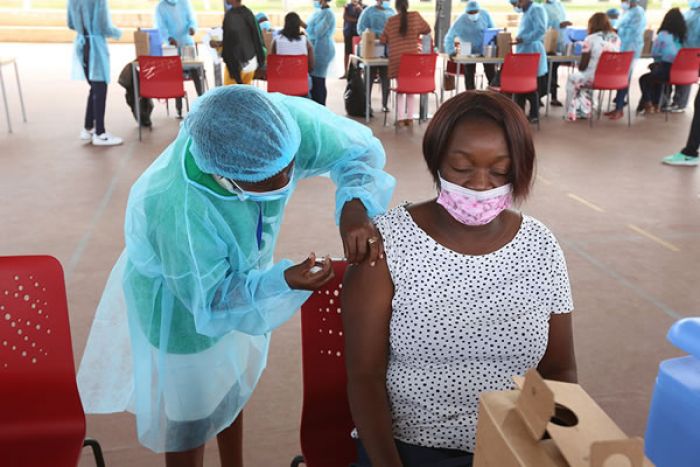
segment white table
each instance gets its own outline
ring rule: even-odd
[[[459,94],[459,84],[461,76],[461,66],[464,65],[476,64],[493,65],[502,65],[505,59],[501,57],[467,56],[457,55],[451,58],[447,53],[442,53],[441,56],[444,61],[442,83],[440,100],[444,102],[444,73],[447,68],[445,64],[449,61],[455,62],[456,66],[455,92]]]
[[[547,55],[548,69],[548,73],[546,93],[546,100],[545,115],[548,116],[550,107],[551,94],[550,89],[551,89],[552,75],[552,64],[557,63],[564,63],[574,65],[580,61],[581,56]]]
[[[8,129],[8,133],[12,133],[12,129],[9,110],[4,79],[2,72],[2,67],[6,65],[14,65],[16,80],[22,113],[23,120],[26,124],[27,121],[20,81],[16,59],[13,57],[0,57],[0,87],[2,91]]]
[[[389,63],[389,59],[384,57],[372,58],[365,58],[355,55],[350,55],[350,60],[354,63],[359,63],[363,65],[365,69],[365,93],[366,103],[365,116],[366,122],[370,122],[370,110],[371,106],[370,93],[372,81],[371,72],[371,67],[388,67]]]

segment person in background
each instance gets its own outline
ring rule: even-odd
[[[314,52],[314,66],[310,74],[312,79],[311,98],[316,102],[325,106],[327,96],[326,79],[329,67],[335,55],[335,45],[334,38],[336,21],[335,16],[329,5],[329,0],[315,0],[314,3],[318,3],[319,8],[316,9],[307,22],[306,27],[306,32],[313,48]]]
[[[389,18],[386,23],[380,41],[387,44],[389,61],[388,72],[388,78],[393,79],[397,78],[401,55],[420,53],[420,36],[430,34],[432,28],[417,11],[408,11],[409,4],[407,0],[395,0],[395,6],[398,14]],[[397,99],[397,106],[398,110],[397,121],[397,126],[409,126],[413,124],[416,96],[414,95],[398,94]]]
[[[67,19],[68,27],[77,33],[73,49],[74,53],[73,57],[72,78],[78,80],[86,80],[90,86],[83,128],[80,133],[80,140],[88,141],[97,146],[112,146],[122,144],[123,139],[106,132],[104,120],[106,104],[107,88],[110,78],[110,64],[109,53],[106,38],[110,37],[117,39],[121,37],[121,31],[112,25],[110,14],[106,0],[68,0],[67,11]]]
[[[621,41],[621,51],[633,51],[635,58],[630,68],[630,77],[634,69],[635,62],[641,55],[644,43],[643,36],[647,21],[645,12],[643,8],[639,6],[637,0],[622,0],[621,4],[623,12],[616,29]],[[617,92],[615,99],[615,109],[604,114],[609,118],[613,120],[618,120],[624,116],[623,110],[628,97],[629,88]]]
[[[503,94],[468,90],[445,102],[430,121],[423,140],[423,156],[439,195],[428,200],[399,206],[374,220],[384,240],[384,258],[376,263],[351,266],[346,273],[341,297],[349,403],[357,434],[359,467],[384,467],[471,466],[476,442],[480,393],[514,389],[513,377],[535,367],[545,379],[577,382],[572,326],[573,301],[564,255],[553,233],[541,222],[512,208],[527,198],[533,179],[535,151],[528,122],[519,107]]]
[[[372,31],[376,38],[380,38],[384,30],[385,25],[390,16],[395,15],[395,11],[391,8],[388,1],[376,0],[376,4],[368,7],[364,9],[358,20],[357,31],[360,36],[364,31],[368,29]],[[387,74],[387,69],[383,67],[374,67],[380,79],[382,88],[382,112],[388,112],[387,106],[390,87],[390,81]],[[370,95],[366,97],[371,101],[371,95],[373,86],[370,86]],[[374,79],[376,74],[369,78]]]
[[[616,29],[620,14],[618,9],[616,8],[611,8],[607,10],[606,14],[613,28]]]
[[[583,42],[581,59],[579,63],[579,70],[569,75],[566,90],[565,119],[572,122],[579,118],[591,118],[592,112],[591,92],[588,88],[592,84],[599,59],[603,52],[620,52],[620,40],[612,27],[607,15],[601,12],[593,15],[588,21],[588,35]]]
[[[255,17],[262,32],[263,31],[271,31],[272,27],[268,17],[267,16],[264,12],[260,12],[255,15]]]
[[[250,9],[243,5],[241,0],[228,0],[232,7],[226,12],[223,22],[223,43],[212,42],[212,47],[222,46],[222,58],[225,64],[224,85],[237,84],[251,84],[257,68],[264,66],[266,53],[259,24]]]
[[[526,100],[530,102],[529,117],[530,123],[537,123],[539,119],[539,109],[540,103],[538,97],[546,95],[547,89],[547,73],[548,69],[544,39],[547,27],[547,13],[543,6],[530,0],[510,0],[516,12],[522,14],[517,35],[515,39],[516,53],[540,53],[540,60],[538,70],[538,87],[539,93],[519,94],[515,97],[517,103],[524,109]]]
[[[305,98],[268,93],[251,86],[226,86],[215,88],[196,101],[174,141],[136,181],[129,194],[124,231],[126,247],[112,271],[93,324],[77,378],[86,411],[100,409],[103,414],[130,409],[136,414],[139,442],[155,452],[165,452],[166,467],[203,467],[205,443],[217,437],[221,466],[242,466],[243,411],[266,366],[271,332],[292,317],[309,296],[334,276],[330,258],[326,257],[315,272],[315,253],[296,265],[289,259],[274,261],[273,256],[288,200],[300,182],[326,174],[335,183],[335,218],[349,263],[378,262],[381,242],[371,218],[385,212],[396,181],[383,170],[386,158],[381,144],[366,126],[336,115]]]
[[[344,49],[344,75],[340,78],[345,80],[349,61],[349,57],[353,52],[353,38],[358,36],[357,25],[358,20],[364,8],[361,0],[352,0],[344,6],[343,23]]]
[[[657,113],[661,95],[662,86],[669,78],[671,66],[686,37],[686,24],[680,9],[672,8],[665,15],[653,44],[651,53],[654,61],[650,67],[650,71],[639,78],[639,82],[642,94],[640,101],[637,108],[637,112],[647,115]]]
[[[548,22],[547,27],[558,31],[557,46],[556,53],[564,54],[566,46],[566,28],[573,24],[566,19],[566,12],[564,6],[560,0],[545,0],[543,5],[547,13]],[[558,73],[559,63],[552,63],[551,80],[551,88],[548,90],[551,96],[550,104],[555,107],[561,107],[563,104],[557,99],[558,81]]]
[[[483,55],[483,44],[484,32],[486,29],[496,27],[488,11],[480,7],[479,3],[475,0],[470,0],[466,6],[465,13],[459,16],[455,22],[449,29],[445,37],[444,44],[445,53],[452,57],[456,56],[455,39],[459,39],[462,43],[467,42],[471,43],[471,54]],[[465,89],[472,90],[476,88],[475,78],[476,70],[476,64],[462,65],[465,72]],[[491,83],[495,75],[495,65],[491,64],[482,65],[489,84]]]
[[[700,0],[691,0],[689,3],[689,10],[684,13],[684,17],[687,29],[686,40],[683,47],[688,48],[700,48]],[[684,112],[688,102],[692,86],[676,86],[672,103],[670,107],[665,110],[675,113]]]
[[[694,112],[689,135],[685,146],[680,152],[667,156],[662,159],[663,164],[678,166],[698,166],[699,157],[698,156],[698,149],[700,146],[700,88],[696,95],[694,106]]]
[[[285,17],[284,22],[284,26],[279,35],[273,40],[270,54],[287,55],[307,55],[309,73],[313,70],[314,64],[314,58],[313,47],[301,30],[301,20],[298,14],[294,12],[290,12]]]
[[[182,48],[186,46],[195,46],[195,42],[193,38],[198,27],[194,13],[188,0],[161,0],[158,4],[155,11],[155,21],[161,37],[166,43],[177,47],[181,55]],[[203,94],[203,78],[198,69],[183,72],[185,77],[193,80],[198,97]],[[177,118],[182,120],[182,98],[176,98],[176,104]]]

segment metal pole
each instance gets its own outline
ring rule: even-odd
[[[444,52],[444,39],[449,29],[451,21],[452,0],[436,0],[436,17],[434,30],[435,32],[435,42],[440,52]]]

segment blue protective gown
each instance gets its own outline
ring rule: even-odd
[[[700,7],[695,9],[690,9],[684,13],[687,29],[687,34],[686,41],[684,46],[690,48],[696,48],[700,47]]]
[[[384,30],[385,24],[388,18],[396,14],[395,10],[389,8],[379,9],[374,5],[364,9],[358,20],[357,31],[360,36],[367,29],[373,31],[377,38],[380,37]]]
[[[241,201],[198,168],[190,151],[191,137],[184,126],[176,139],[138,179],[130,191],[125,224],[126,247],[111,274],[99,305],[78,376],[81,397],[87,413],[107,413],[129,410],[136,414],[139,442],[156,452],[185,450],[199,446],[230,425],[250,397],[265,366],[271,331],[288,320],[312,293],[288,288],[283,272],[293,264],[291,260],[273,261],[273,255],[288,198],[263,202]],[[300,129],[301,143],[295,154],[292,189],[303,179],[328,173],[336,186],[335,217],[338,222],[343,205],[351,199],[361,199],[371,217],[386,211],[396,181],[384,171],[385,155],[381,144],[367,127],[337,115],[307,99],[269,93],[269,97],[276,105],[285,107]]]
[[[454,42],[457,37],[463,42],[469,42],[473,45],[471,49],[473,54],[483,54],[483,43],[484,31],[488,28],[496,27],[489,13],[483,9],[479,9],[479,19],[475,22],[471,21],[466,13],[459,16],[455,22],[449,29],[445,37],[444,46],[446,53],[450,55],[456,52]]]
[[[635,58],[640,58],[644,43],[643,38],[644,31],[646,27],[646,16],[643,8],[636,6],[628,9],[619,20],[617,27],[617,32],[621,42],[621,51],[635,51]]]
[[[566,28],[560,28],[561,23],[567,20],[564,5],[558,0],[551,0],[542,4],[547,12],[548,22],[547,28],[552,28],[558,31],[557,52],[563,53],[565,50],[567,40],[566,35]]]
[[[155,15],[156,25],[164,42],[167,42],[169,38],[176,39],[179,48],[186,45],[194,45],[194,38],[189,33],[190,29],[197,29],[197,24],[195,16],[190,5],[189,0],[161,0],[156,8]]]
[[[111,19],[106,0],[68,0],[68,27],[78,33],[74,43],[74,56],[72,72],[72,79],[110,82],[110,64],[109,53],[106,38],[120,39],[121,31],[112,25]],[[88,72],[90,76],[86,77],[83,68],[83,58],[84,46],[89,40],[90,54]]]
[[[544,45],[544,37],[547,27],[547,14],[543,6],[535,3],[531,3],[528,9],[524,12],[520,22],[517,38],[522,39],[522,43],[516,45],[516,53],[540,53],[541,56],[538,71],[538,77],[547,74],[547,66],[546,53]]]
[[[314,67],[310,74],[315,77],[325,78],[328,72],[329,66],[335,55],[335,45],[333,39],[336,23],[335,16],[330,8],[316,9],[307,22],[306,32],[310,42],[313,47],[314,63]]]

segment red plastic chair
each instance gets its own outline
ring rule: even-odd
[[[500,75],[500,86],[491,88],[495,91],[511,95],[536,93],[537,97],[536,102],[539,102],[538,76],[538,72],[540,57],[540,53],[528,53],[514,54],[510,53],[505,56]],[[539,119],[537,125],[539,130]]]
[[[600,119],[604,91],[612,92],[613,90],[618,91],[629,87],[630,71],[634,57],[634,52],[630,51],[626,52],[602,52],[595,72],[593,84],[589,87],[593,91],[599,91],[598,108],[598,119]],[[628,110],[628,126],[631,126],[631,111],[629,107],[629,92],[626,103]],[[593,124],[593,114],[589,119],[591,128]]]
[[[156,99],[166,99],[166,110],[169,115],[168,99],[179,98],[184,98],[189,112],[189,101],[184,86],[183,70],[180,56],[138,56],[139,72],[139,80],[138,93],[140,97]],[[139,126],[139,140],[141,140],[140,110],[137,107],[137,115]],[[138,106],[139,99],[136,100]]]
[[[664,101],[667,97],[666,92],[669,86],[683,86],[695,84],[698,80],[698,74],[700,70],[700,48],[682,48],[679,51],[671,67],[669,79],[667,83],[662,84],[662,90],[659,105],[660,110],[664,108]],[[668,111],[665,110],[666,120],[668,120]]]
[[[397,86],[389,91],[398,94],[428,94],[432,93],[435,97],[436,103],[436,109],[439,105],[438,97],[436,92],[435,73],[437,54],[403,54],[400,58],[397,80]],[[397,121],[398,99],[394,99],[395,104],[394,109],[394,124]],[[387,120],[387,116],[385,112],[384,119],[384,125],[386,126]]]
[[[322,289],[315,292],[301,308],[303,378],[303,407],[300,433],[302,456],[298,456],[291,462],[293,467],[303,463],[309,467],[346,467],[357,460],[356,446],[350,436],[354,426],[347,397],[347,380],[344,355],[344,342],[340,301],[340,294],[346,266],[345,261],[333,261],[335,278]]]
[[[77,388],[62,267],[56,259],[48,256],[19,256],[15,257],[0,257],[0,465],[16,467],[77,467],[83,445],[93,448],[97,466],[104,466],[101,449],[97,441],[85,439],[86,421]]]
[[[267,58],[267,88],[268,92],[279,92],[286,95],[303,97],[307,96],[309,92],[308,69],[308,57],[305,55],[269,55]]]

